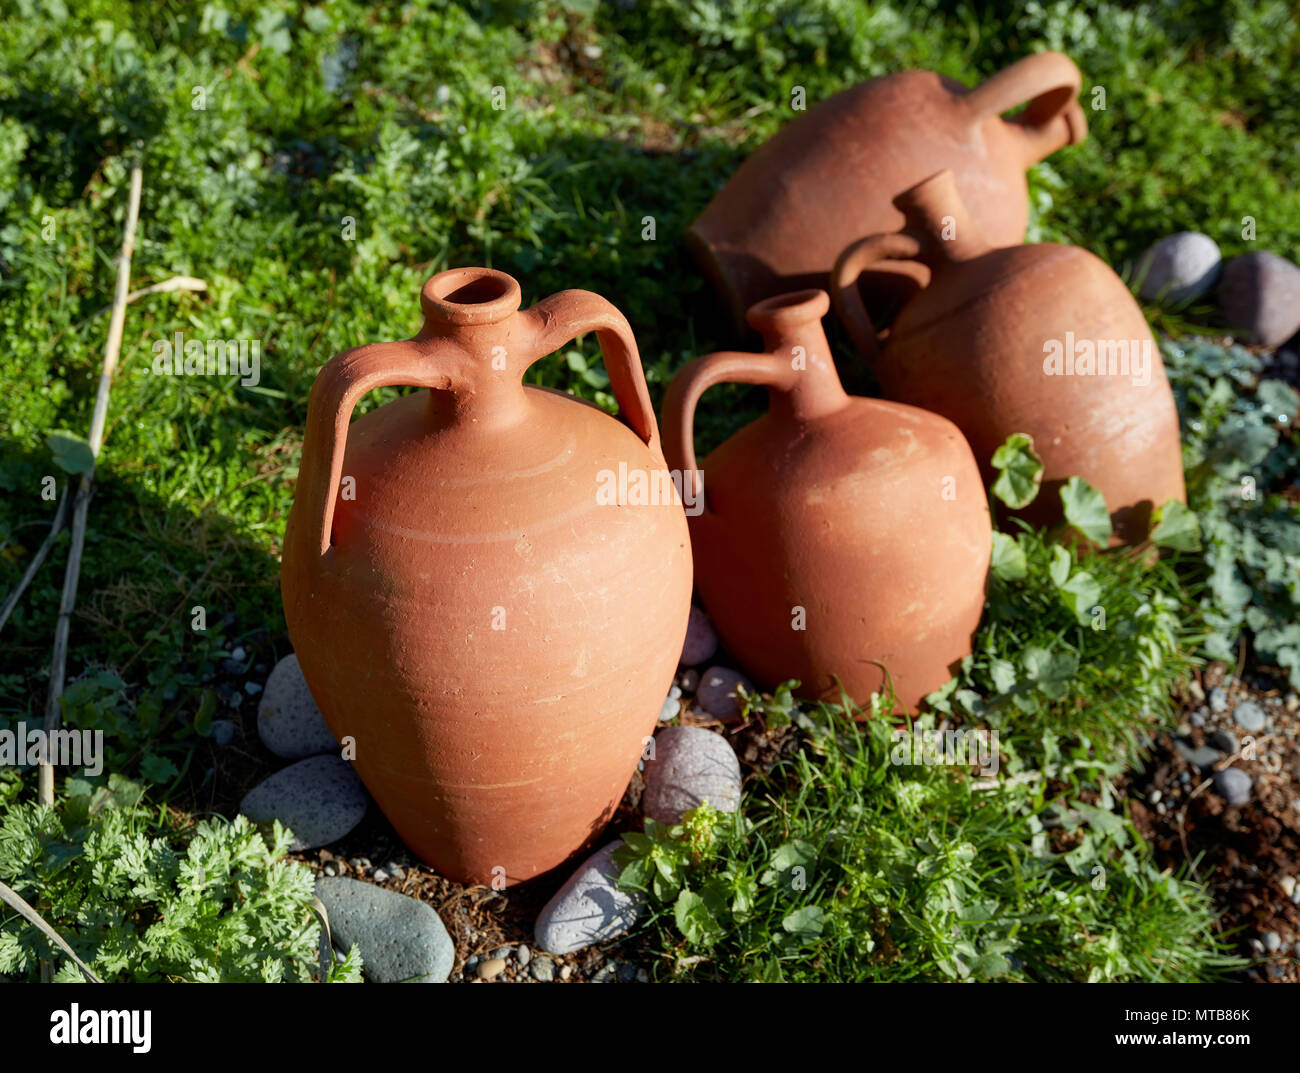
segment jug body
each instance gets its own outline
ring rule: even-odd
[[[964,432],[990,485],[996,475],[991,466],[992,453],[1013,433],[1028,433],[1044,466],[1042,490],[1020,515],[1035,525],[1055,525],[1062,517],[1059,487],[1072,476],[1081,477],[1103,494],[1110,510],[1115,544],[1136,543],[1146,538],[1154,510],[1170,500],[1186,501],[1177,411],[1159,351],[1141,310],[1121,279],[1095,255],[1078,247],[1050,244],[993,247],[968,211],[950,172],[943,170],[895,199],[907,222],[901,231],[865,238],[847,247],[836,264],[832,291],[837,311],[859,350],[871,364],[886,396],[948,417]],[[860,296],[859,273],[884,259],[919,261],[931,270],[931,282],[900,311],[883,346]]]
[[[531,314],[508,312],[488,327],[497,342],[438,327],[434,338],[378,360],[398,365],[389,380],[418,383],[425,368],[431,389],[393,401],[346,425],[352,401],[314,392],[302,473],[309,487],[295,499],[281,572],[286,619],[306,680],[336,738],[353,743],[353,764],[404,842],[441,873],[459,881],[516,883],[558,865],[597,834],[617,806],[672,681],[689,611],[692,569],[681,502],[627,503],[602,494],[602,483],[621,470],[659,474],[665,469],[631,334],[614,308],[586,292],[564,292],[581,311],[553,306],[524,325],[507,322]],[[587,328],[596,328],[637,432],[596,408],[557,392],[521,386],[518,368],[492,369],[493,347],[530,362]],[[337,494],[324,529],[310,488],[328,462],[324,438],[309,434],[339,420],[346,435],[334,485],[349,477],[352,496]],[[425,295],[452,285],[434,276]]]
[[[842,393],[819,321],[829,304],[823,292],[811,291],[759,303],[749,316],[768,342],[766,355],[713,354],[685,367],[670,387],[664,418],[666,452],[672,465],[695,469],[690,427],[695,401],[709,384],[726,380],[765,383],[773,396],[770,413],[737,432],[702,461],[705,509],[690,520],[698,592],[727,647],[766,688],[797,677],[804,696],[838,700],[841,687],[861,706],[888,682],[902,709],[915,711],[925,695],[945,684],[967,653],[983,610],[991,540],[989,513],[977,466],[961,434],[949,420],[912,407]],[[803,360],[803,369],[790,370],[791,360]]]
[[[869,81],[830,97],[788,124],[746,160],[691,226],[686,239],[702,270],[724,301],[734,332],[743,334],[745,309],[761,299],[810,287],[827,288],[830,271],[848,238],[895,230],[904,224],[892,198],[942,168],[951,167],[959,177],[959,187],[987,233],[999,246],[1022,241],[1029,216],[1025,170],[1051,153],[1086,137],[1086,121],[1076,98],[1082,79],[1069,58],[1051,52],[1028,56],[972,90],[932,71],[907,71]],[[880,263],[862,281],[865,298],[877,319],[894,311],[929,278],[924,265]],[[1010,120],[1001,114],[1027,101],[1029,106]]]

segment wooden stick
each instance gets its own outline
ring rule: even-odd
[[[49,532],[28,567],[24,575],[0,608],[0,629],[1,631],[22,595],[33,579],[52,548],[57,535],[61,532],[66,523],[68,505],[70,500],[68,487],[66,487],[61,497]]]
[[[95,462],[102,446],[111,386],[121,349],[133,252],[142,190],[142,170],[138,162],[132,166],[127,217],[118,261],[115,294],[88,441],[93,456],[90,470],[78,476],[73,509],[72,537],[57,621],[51,665],[50,684],[44,722],[47,743],[52,741],[50,735],[59,727],[71,615],[74,608],[84,546],[88,511]],[[54,780],[51,749],[47,747],[39,769],[38,801],[52,806],[54,802]]]
[[[103,983],[71,947],[23,898],[5,884],[0,882],[0,899],[9,905],[66,953],[70,957],[91,983]]]
[[[201,278],[185,276],[178,276],[129,292],[126,300],[129,305],[141,298],[154,294],[182,291],[189,292],[205,292],[208,286],[207,282]],[[111,304],[101,308],[68,329],[61,330],[52,337],[47,345],[51,349],[64,332],[81,328],[92,320],[112,310],[115,307]]]

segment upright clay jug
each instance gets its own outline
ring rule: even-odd
[[[520,285],[502,272],[467,267],[432,276],[422,288],[423,328],[412,340],[365,345],[338,355],[321,370],[312,389],[297,493],[286,533],[281,580],[286,618],[304,676],[335,737],[355,739],[355,768],[404,842],[442,874],[462,882],[521,881],[555,867],[600,831],[623,794],[669,689],[685,634],[692,587],[688,532],[681,502],[624,506],[599,493],[613,472],[663,472],[660,439],[633,335],[622,314],[589,291],[564,291],[520,312]],[[564,393],[522,385],[530,364],[587,331],[597,332],[614,394],[628,425]],[[386,384],[429,388],[389,403],[348,424],[358,398]]]
[[[833,96],[790,123],[749,157],[691,226],[686,242],[726,305],[735,331],[742,332],[744,311],[759,299],[807,287],[826,288],[832,266],[849,238],[899,229],[904,221],[891,199],[943,167],[955,171],[961,192],[995,246],[1022,242],[1029,217],[1025,169],[1061,148],[1086,137],[1086,119],[1076,99],[1082,81],[1077,67],[1062,53],[1045,52],[1022,59],[972,90],[935,72],[914,70],[874,79]],[[864,282],[874,312],[887,315],[929,278],[922,265],[883,264]],[[1008,120],[1001,114],[1028,102],[1026,108]]]
[[[1144,540],[1154,507],[1185,497],[1177,412],[1160,355],[1142,312],[1121,279],[1100,258],[1076,246],[1044,244],[994,248],[965,207],[950,172],[943,171],[901,195],[895,203],[907,221],[905,230],[862,239],[844,251],[835,268],[832,292],[837,312],[861,353],[871,362],[885,396],[945,415],[964,431],[989,483],[996,476],[989,463],[995,450],[1011,433],[1029,433],[1044,464],[1043,488],[1023,516],[1035,524],[1053,524],[1061,515],[1059,486],[1077,474],[1103,493],[1110,511],[1116,545]],[[931,269],[931,283],[904,307],[883,346],[878,340],[857,284],[862,272],[891,259],[919,260]]]
[[[692,440],[695,405],[706,388],[721,382],[760,384],[769,388],[770,411],[715,449],[702,463],[703,511],[690,518],[698,590],[724,642],[750,673],[769,689],[789,678],[799,678],[804,696],[839,698],[839,682],[860,705],[889,678],[900,705],[913,711],[925,695],[943,685],[969,649],[982,612],[991,545],[991,524],[979,472],[966,442],[951,421],[909,406],[847,395],[840,384],[820,322],[831,306],[825,291],[809,290],[760,302],[748,312],[749,323],[764,339],[765,353],[716,352],[685,365],[669,386],[663,413],[666,454],[671,465],[692,482],[687,502],[699,502],[700,479]]]

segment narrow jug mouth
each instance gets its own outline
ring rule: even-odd
[[[768,298],[751,306],[746,318],[750,326],[761,333],[780,332],[796,328],[814,321],[819,321],[829,312],[830,301],[826,292],[820,289],[810,288]]]
[[[446,270],[431,277],[422,287],[421,304],[426,317],[439,322],[461,325],[487,324],[502,320],[518,311],[522,301],[520,284],[510,275],[494,269],[470,267]]]

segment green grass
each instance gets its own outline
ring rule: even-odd
[[[132,157],[142,159],[146,184],[132,286],[188,273],[209,281],[206,295],[156,295],[131,306],[97,479],[70,652],[69,721],[108,730],[111,766],[179,799],[215,701],[205,681],[238,644],[254,644],[265,658],[288,651],[278,592],[278,553],[292,496],[310,383],[328,357],[357,343],[409,336],[418,326],[418,288],[430,273],[454,265],[489,264],[517,275],[528,303],[564,287],[592,288],[617,303],[634,325],[655,400],[683,361],[721,345],[718,310],[680,244],[683,231],[742,158],[790,118],[790,89],[802,85],[810,104],[865,78],[922,65],[972,84],[1036,48],[1065,50],[1083,69],[1090,138],[1031,171],[1032,237],[1082,244],[1125,271],[1146,244],[1175,229],[1205,230],[1230,254],[1263,247],[1294,258],[1300,245],[1300,195],[1293,182],[1300,110],[1293,87],[1300,32],[1285,3],[1155,0],[1141,5],[1033,3],[1012,14],[941,1],[870,5],[849,0],[640,0],[639,4],[413,3],[53,3],[16,0],[0,8],[0,440],[0,593],[15,585],[55,510],[41,488],[58,470],[45,438],[57,429],[86,434],[99,370]],[[754,834],[726,834],[723,859],[757,881],[780,845],[799,837],[818,847],[818,898],[838,939],[817,959],[776,958],[781,972],[891,978],[991,974],[1020,978],[1195,978],[1215,971],[1203,895],[1150,871],[1143,855],[1092,812],[1085,825],[1111,880],[1103,899],[1061,859],[1025,856],[1046,800],[1038,786],[978,792],[946,772],[871,768],[871,735],[843,751],[823,751],[746,806]],[[1145,571],[1117,557],[1086,558],[1071,566],[1097,577],[1118,628],[1102,635],[1080,625],[1040,570],[995,600],[975,655],[946,701],[956,715],[999,728],[1025,769],[1060,763],[1058,753],[1108,771],[1131,746],[1139,716],[1162,714],[1202,613],[1220,638],[1272,628],[1297,600],[1242,516],[1209,477],[1197,509],[1217,519],[1209,556]],[[40,717],[67,542],[66,534],[0,637],[0,724]],[[182,331],[190,339],[256,339],[262,346],[261,382],[152,376],[153,343]],[[717,943],[688,976],[775,971],[747,950],[800,906],[766,887],[753,924]],[[1235,406],[1189,372],[1175,381],[1196,414],[1208,398],[1224,482],[1259,446],[1259,433],[1238,436],[1217,408]],[[535,379],[609,405],[591,339],[534,367]],[[1005,683],[1004,668],[1036,647],[1074,658],[1079,672],[1068,697]],[[758,412],[762,392],[731,388],[712,393],[700,413],[700,448],[715,444]],[[1170,622],[1171,570],[1192,588]],[[1217,449],[1188,429],[1189,467]],[[1052,554],[1037,536],[1024,537],[1030,561]],[[998,916],[984,923],[961,915],[973,905]],[[1243,217],[1256,218],[1258,241],[1242,239]],[[389,388],[362,400],[362,411],[394,396]],[[204,608],[209,629],[193,630],[194,608]],[[1294,435],[1267,458],[1291,458]],[[842,349],[846,380],[863,377]],[[1287,637],[1265,634],[1288,659]],[[1036,918],[1064,898],[1057,920]],[[842,853],[830,836],[852,832]]]
[[[1193,882],[1157,870],[1129,822],[1117,813],[1107,779],[1114,773],[1083,748],[1067,746],[1014,779],[1006,772],[985,789],[967,768],[894,763],[896,742],[888,720],[854,723],[849,711],[823,705],[794,715],[806,734],[801,751],[747,791],[741,812],[728,816],[704,807],[670,830],[646,820],[646,834],[625,833],[628,848],[618,851],[625,887],[649,891],[656,909],[645,930],[661,978],[693,981],[894,982],[935,980],[1088,981],[1191,981],[1212,979],[1237,966],[1214,927],[1215,914],[1208,894]],[[769,726],[790,715],[788,707],[757,704]]]

